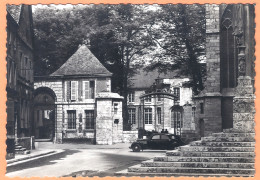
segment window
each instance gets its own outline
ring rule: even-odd
[[[86,125],[85,129],[94,129],[94,110],[87,110],[85,111],[86,119]]]
[[[144,110],[145,112],[144,111],[145,124],[152,124],[152,108],[145,108]]]
[[[128,102],[134,102],[135,100],[135,93],[133,92],[129,92],[128,97]]]
[[[150,95],[146,97],[145,98],[145,102],[151,102],[151,96]]]
[[[157,101],[160,102],[162,101],[161,95],[158,95],[157,97]]]
[[[68,118],[68,129],[76,129],[76,111],[74,110],[69,110],[68,112],[67,110]]]
[[[90,98],[93,99],[94,99],[95,95],[95,81],[90,81]]]
[[[84,98],[87,99],[94,99],[94,95],[95,91],[94,93],[95,82],[93,81],[85,81],[83,82],[84,94]]]
[[[234,18],[233,8],[230,4],[226,9],[222,16],[220,26],[220,60],[221,82],[221,86],[224,88],[232,88],[236,87],[238,74],[238,66],[237,47],[238,42],[236,41],[236,37],[234,33],[236,27],[236,23],[232,22]]]
[[[114,103],[114,114],[118,114],[119,103],[118,105],[118,103]]]
[[[157,107],[157,112],[158,124],[161,124],[161,107]]]
[[[156,139],[160,139],[160,135],[154,135],[152,138],[153,140]]]
[[[174,88],[174,95],[176,95],[177,96],[177,100],[180,100],[180,88]]]
[[[76,100],[76,94],[77,90],[76,86],[77,82],[75,81],[71,81],[71,100]]]
[[[129,123],[134,124],[136,124],[136,109],[134,108],[130,108],[128,109],[129,117]]]
[[[192,117],[195,118],[195,115],[196,107],[192,107]]]
[[[203,114],[204,114],[204,104],[202,103],[200,103],[200,113]]]
[[[28,69],[27,71],[28,63],[28,59],[29,58],[25,57],[25,63],[23,69],[24,67],[24,76],[27,81],[28,77],[28,71],[27,73]]]
[[[21,51],[20,53],[20,58],[19,56],[20,64],[20,75],[22,76],[23,63],[23,59],[22,56],[23,58],[23,53]]]
[[[171,113],[171,127],[174,128],[182,128],[182,116],[181,112],[176,110],[172,110]]]
[[[169,140],[169,137],[166,135],[161,135],[161,139],[168,140]]]

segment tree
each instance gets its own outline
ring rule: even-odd
[[[155,68],[159,68],[162,70],[168,70],[166,69],[174,70],[179,69],[181,74],[188,75],[192,78],[189,85],[193,88],[194,93],[197,94],[203,89],[203,84],[204,68],[201,62],[201,60],[205,55],[205,9],[203,5],[193,4],[195,5],[188,5],[180,4],[176,5],[168,4],[166,5],[162,5],[160,10],[154,14],[154,21],[148,29],[149,33],[153,39],[162,49],[159,53],[155,55],[159,60],[151,64],[147,69],[151,70]],[[165,60],[166,58],[171,60]]]
[[[35,68],[35,75],[47,75],[53,72],[59,68],[77,49],[80,43],[81,45],[86,38],[87,38],[90,30],[90,25],[87,24],[92,20],[91,11],[92,7],[77,8],[73,9],[58,9],[54,6],[49,6],[49,8],[39,8],[35,11],[33,15],[34,21],[35,43],[35,53],[36,57]]]
[[[116,82],[118,82],[117,86],[120,94],[124,97],[123,106],[123,114],[124,124],[127,124],[128,117],[127,106],[127,98],[129,90],[129,78],[133,72],[132,66],[132,62],[137,58],[145,53],[148,48],[154,44],[152,40],[146,31],[144,27],[147,23],[149,19],[149,13],[143,11],[142,7],[130,4],[122,5],[108,6],[104,8],[102,13],[98,12],[109,17],[109,21],[105,20],[101,18],[103,22],[97,21],[96,31],[94,36],[92,36],[91,42],[91,46],[95,55],[101,59],[102,59],[113,68],[115,76],[118,78]]]

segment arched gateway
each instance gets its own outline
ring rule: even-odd
[[[53,90],[47,87],[38,87],[34,92],[34,104],[33,102],[34,108],[33,115],[34,119],[33,126],[33,134],[35,138],[36,139],[53,140],[53,139],[55,135],[55,105],[56,95]]]

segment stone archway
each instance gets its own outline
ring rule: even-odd
[[[51,89],[47,87],[40,87],[35,90],[34,95],[34,114],[33,133],[35,137],[35,139],[38,139],[53,140],[53,139],[55,135],[55,120],[56,122],[55,115],[56,108],[55,106],[56,96],[52,89]]]

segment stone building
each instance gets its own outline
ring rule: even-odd
[[[86,45],[81,45],[75,53],[56,71],[48,76],[42,77],[36,77],[34,86],[35,90],[34,97],[34,134],[36,139],[49,139],[59,143],[71,140],[81,140],[95,142],[98,144],[109,144],[123,141],[122,140],[122,97],[115,93],[111,93],[111,78],[112,74],[107,70],[91,52]]]
[[[14,145],[19,143],[27,148],[30,148],[30,145],[26,145],[30,140],[32,124],[32,114],[33,92],[33,84],[34,80],[33,75],[33,66],[34,62],[33,49],[33,26],[32,13],[31,6],[27,5],[22,5],[18,6],[8,5],[7,8],[7,56],[6,58],[7,62],[7,84],[6,88],[7,94],[7,123],[6,127],[7,131],[7,158],[13,157],[14,153]]]
[[[239,83],[246,83],[243,81],[247,81],[249,86],[246,90],[250,90],[253,86],[254,78],[255,74],[254,67],[254,62],[255,58],[254,53],[254,47],[255,43],[254,38],[254,5],[227,5],[223,4],[221,5],[206,5],[206,40],[207,78],[205,82],[205,89],[195,98],[196,110],[196,127],[197,131],[200,136],[206,136],[214,132],[219,132],[225,129],[234,127],[234,121],[238,116],[234,114],[237,110],[236,99],[240,96],[237,90],[240,85]],[[240,75],[246,77],[246,79],[241,79]],[[253,91],[249,93],[253,95]],[[254,106],[253,102],[250,106]],[[249,125],[253,128],[253,124]],[[243,106],[241,104],[237,106]]]
[[[254,62],[255,58],[254,53],[255,40],[254,39],[255,25],[254,4],[205,4],[206,14],[205,13],[206,22],[206,59],[207,73],[206,86],[203,92],[194,99],[196,107],[195,122],[195,126],[198,134],[202,137],[200,140],[192,142],[189,145],[180,147],[176,150],[166,152],[166,156],[157,157],[148,161],[142,162],[142,165],[137,165],[128,168],[128,171],[119,172],[117,175],[132,176],[144,175],[149,176],[178,176],[233,177],[251,177],[255,176],[255,125],[254,117],[255,113],[254,100]]]
[[[182,135],[183,138],[187,138],[192,132],[194,137],[195,130],[194,117],[194,108],[192,102],[192,89],[184,86],[184,84],[188,82],[190,78],[182,77],[178,76],[178,72],[172,72],[160,73],[156,70],[149,72],[145,72],[144,70],[140,70],[131,80],[128,97],[128,106],[129,122],[131,125],[131,129],[134,130],[142,128],[149,131],[153,130],[159,132],[166,129],[170,133]],[[176,100],[174,97],[175,94]]]

